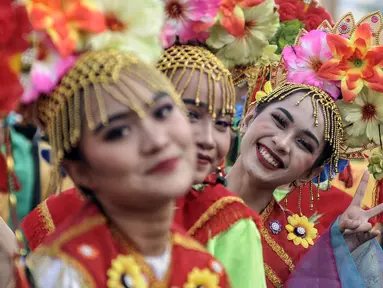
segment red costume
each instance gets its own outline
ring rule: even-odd
[[[289,232],[286,229],[286,225],[289,224],[287,217],[293,215],[293,213],[285,209],[273,199],[261,214],[263,227],[260,229],[262,240],[262,244],[267,287],[282,287],[287,280],[290,274],[295,268],[295,266],[301,258],[307,252],[309,248],[305,248],[300,245],[295,245],[294,242],[288,239]],[[315,226],[318,230],[323,229],[320,224]],[[276,228],[272,227],[272,225],[276,225]]]
[[[213,185],[201,185],[202,190],[191,189],[188,194],[181,198],[177,202],[177,209],[175,215],[175,222],[187,230],[188,234],[192,236],[204,245],[213,237],[227,230],[239,220],[251,218],[256,222],[258,227],[261,222],[259,215],[246,206],[243,200],[232,193],[221,184]]]
[[[218,287],[230,287],[226,274],[220,263],[207,253],[201,245],[187,236],[182,230],[174,226],[171,231],[171,261],[165,279],[160,281],[156,278],[152,270],[143,257],[117,230],[110,226],[106,219],[95,205],[88,202],[75,216],[69,218],[51,235],[44,242],[32,257],[39,259],[43,257],[53,257],[71,265],[85,280],[88,287],[111,287],[110,281],[123,281],[124,277],[136,277],[129,265],[125,267],[123,261],[119,262],[125,256],[129,256],[138,267],[144,277],[151,287],[197,287],[208,284],[205,282],[216,278]],[[113,270],[115,264],[124,269],[120,270]],[[187,284],[196,286],[183,286]]]

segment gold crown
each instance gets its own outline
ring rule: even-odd
[[[374,41],[373,45],[378,46],[383,45],[383,17],[381,11],[377,11],[369,14],[365,16],[360,20],[357,23],[352,13],[348,13],[343,16],[340,21],[339,21],[333,26],[326,20],[316,29],[324,31],[330,34],[334,34],[343,36],[349,38],[351,38],[358,26],[365,23],[369,24],[371,28],[373,35]]]

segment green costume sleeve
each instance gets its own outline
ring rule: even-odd
[[[215,256],[224,266],[232,282],[234,288],[262,288],[266,287],[262,250],[262,247],[260,234],[254,222],[250,219],[244,219],[239,221],[228,230],[220,234],[208,241],[207,248],[211,254]]]
[[[275,191],[274,189],[273,195],[275,198],[277,202],[279,202],[285,198],[285,197],[289,192],[288,190],[280,189],[276,189]]]

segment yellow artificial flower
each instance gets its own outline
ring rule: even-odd
[[[270,81],[267,81],[264,85],[264,90],[262,91],[257,91],[256,96],[256,102],[257,102],[264,97],[271,93],[273,90],[272,86]]]
[[[188,282],[182,287],[185,288],[196,288],[200,287],[209,288],[219,288],[219,276],[215,273],[211,272],[208,268],[202,269],[195,268],[189,273],[188,278]]]
[[[108,279],[107,284],[108,288],[122,288],[126,287],[143,288],[149,288],[148,284],[145,280],[140,268],[136,262],[133,256],[120,255],[112,261],[112,265],[107,272]]]
[[[314,245],[313,240],[317,237],[318,231],[314,226],[314,223],[310,222],[306,216],[300,216],[296,214],[288,217],[288,224],[286,225],[286,229],[289,233],[288,234],[287,239],[291,241],[296,245],[301,245],[305,248],[309,248],[309,245]]]
[[[107,30],[102,33],[95,35],[90,35],[87,40],[86,45],[93,50],[100,50],[112,48],[116,48],[138,54],[141,59],[150,63],[156,63],[161,55],[162,51],[162,47],[159,36],[164,23],[164,6],[162,1],[156,0],[122,1],[118,0],[94,0],[95,4],[104,14],[106,18],[106,22]]]
[[[257,63],[258,64],[262,66],[262,67],[267,66],[275,62],[281,61],[280,60],[281,56],[275,53],[277,52],[278,46],[276,45],[267,45],[263,50],[263,54],[259,59]]]

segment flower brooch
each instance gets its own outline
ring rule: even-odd
[[[288,217],[288,224],[285,226],[288,232],[287,239],[291,241],[296,245],[300,245],[307,249],[310,245],[314,245],[313,240],[318,236],[318,230],[314,227],[314,223],[310,222],[306,216],[300,216],[296,214]]]

